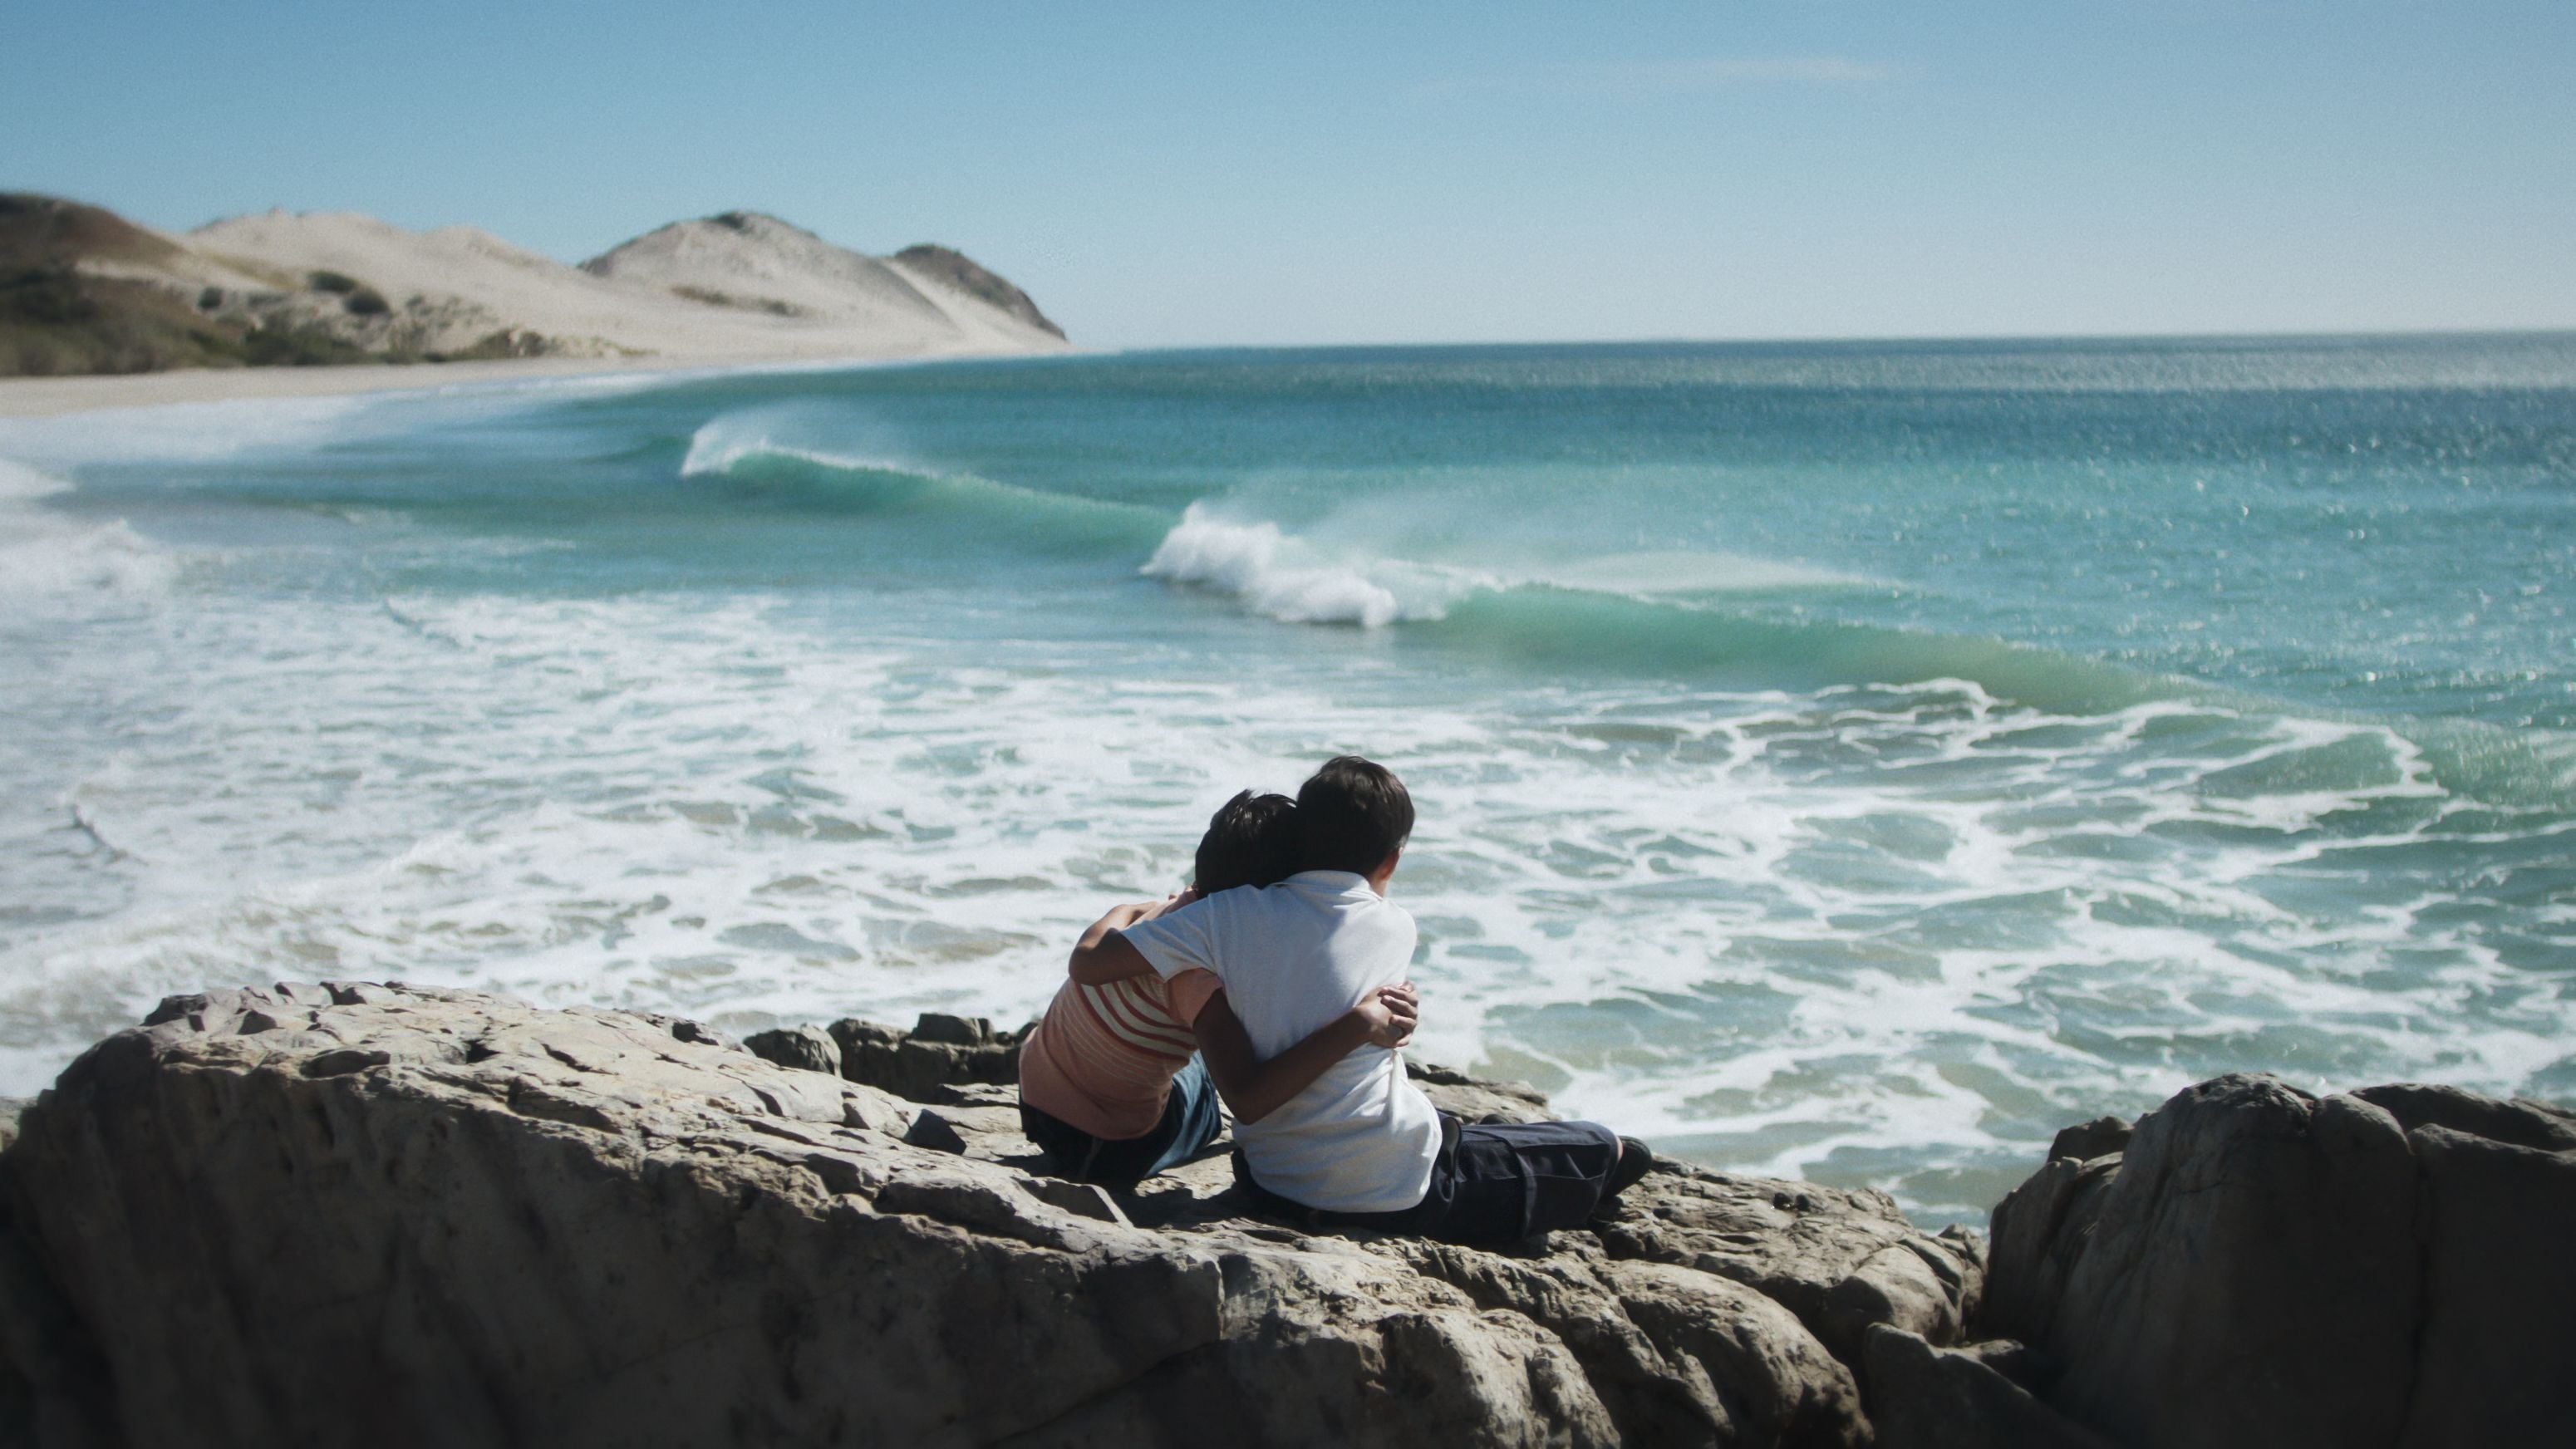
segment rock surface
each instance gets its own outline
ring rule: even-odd
[[[2439,1087],[2390,1086],[2319,1098],[2267,1077],[2230,1075],[2189,1088],[2140,1120],[2125,1140],[2091,1123],[1997,1209],[1983,1330],[2023,1338],[2066,1367],[2043,1390],[2048,1402],[2122,1445],[2204,1448],[2576,1444],[2576,1397],[2565,1374],[2576,1332],[2576,1114]]]
[[[839,1043],[827,1032],[813,1025],[764,1031],[745,1038],[743,1046],[755,1055],[778,1065],[836,1076],[842,1075],[842,1055]]]
[[[996,1032],[987,1019],[924,1013],[911,1033],[852,1017],[833,1022],[827,1032],[839,1049],[842,1075],[915,1100],[942,1101],[942,1088],[962,1084],[1004,1085],[1016,1083],[1020,1033]]]
[[[1916,1232],[1883,1196],[1684,1169],[1658,1170],[1602,1224],[1508,1255],[1367,1234],[1321,1235],[1246,1214],[1221,1153],[1121,1194],[1037,1175],[1006,1086],[943,1079],[912,1100],[844,1077],[776,1065],[684,1021],[399,986],[335,984],[183,996],[88,1053],[22,1115],[0,1162],[0,1434],[46,1443],[1173,1444],[1592,1444],[1861,1445],[1873,1438],[1861,1397],[1874,1324],[1946,1344],[1976,1309],[1982,1265],[1973,1240]],[[1463,1109],[1537,1112],[1534,1095],[1425,1069],[1426,1089]],[[1003,1042],[931,1041],[980,1071]],[[875,1061],[835,1030],[845,1074]],[[888,1065],[920,1034],[885,1032]]]
[[[1868,1366],[1872,1380],[1879,1449],[2109,1449],[2110,1442],[2055,1413],[2034,1395],[2030,1382],[2041,1374],[2025,1347],[2006,1341],[1959,1349],[1936,1348],[1918,1335],[1885,1325],[1873,1325],[1867,1333]]]

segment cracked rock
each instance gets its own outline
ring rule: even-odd
[[[1122,1192],[1045,1177],[999,1084],[978,1084],[1017,1040],[961,1020],[933,1030],[974,1041],[872,1041],[883,1064],[917,1044],[958,1075],[904,1077],[905,1092],[774,1063],[685,1023],[600,1009],[540,1010],[503,997],[358,983],[174,997],[144,1026],[102,1041],[21,1115],[0,1164],[0,1438],[50,1443],[1039,1444],[1612,1444],[1867,1445],[1862,1350],[1875,1323],[1948,1344],[1975,1305],[1981,1269],[1970,1245],[1919,1233],[1882,1196],[1661,1166],[1604,1223],[1504,1255],[1367,1233],[1319,1234],[1247,1214],[1221,1153]],[[1534,1094],[1463,1078],[1431,1087],[1543,1111]]]
[[[2390,1086],[2319,1098],[2265,1076],[2227,1075],[2187,1089],[2141,1119],[2120,1146],[2089,1129],[1997,1207],[1982,1330],[2025,1340],[2063,1368],[2042,1385],[2048,1403],[2121,1445],[2203,1449],[2576,1443],[2576,1398],[2565,1387],[2576,1316],[2576,1116],[2538,1103],[2499,1101],[2446,1087]]]

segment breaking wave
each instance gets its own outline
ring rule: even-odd
[[[120,519],[97,523],[52,510],[43,501],[71,491],[71,484],[19,464],[0,458],[0,593],[20,602],[44,598],[59,601],[147,596],[165,589],[177,572],[177,560]]]

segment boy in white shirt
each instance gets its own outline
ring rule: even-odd
[[[1576,1226],[1652,1165],[1646,1148],[1593,1123],[1465,1124],[1439,1113],[1408,1079],[1398,1051],[1366,1046],[1350,1052],[1290,1100],[1261,1116],[1238,1113],[1235,1131],[1256,1188],[1329,1221],[1468,1243],[1510,1244],[1547,1229]],[[1070,963],[1074,979],[1102,984],[1150,970],[1167,979],[1194,968],[1215,973],[1258,1057],[1275,1057],[1406,974],[1417,937],[1414,922],[1385,895],[1415,820],[1410,796],[1391,771],[1347,755],[1329,762],[1300,788],[1296,811],[1305,869],[1272,887],[1226,890],[1117,930],[1087,936]]]

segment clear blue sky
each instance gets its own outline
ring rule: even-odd
[[[75,196],[171,230],[266,207],[366,211],[414,229],[464,222],[571,261],[670,220],[738,207],[768,210],[863,251],[944,240],[1016,279],[1088,345],[2576,327],[2576,4],[2566,0],[1873,0],[1289,5],[1005,3],[779,4],[13,0],[0,23],[0,186]]]

